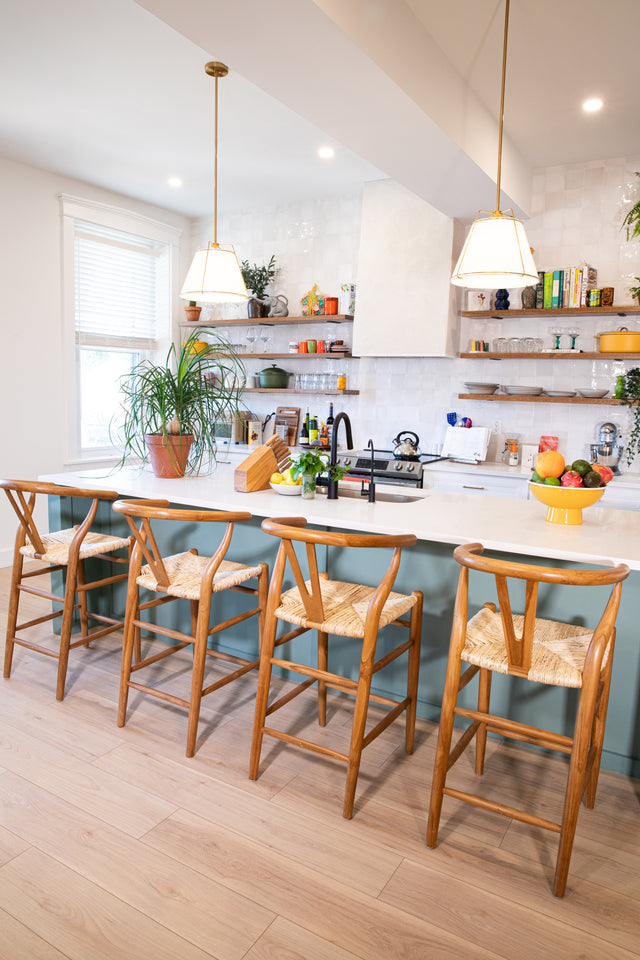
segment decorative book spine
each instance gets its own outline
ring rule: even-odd
[[[544,305],[544,281],[545,273],[539,270],[538,275],[538,282],[536,286],[536,301],[535,305],[537,309],[542,309]]]

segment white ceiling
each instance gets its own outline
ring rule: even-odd
[[[391,175],[453,216],[471,214],[491,197],[504,0],[331,0],[122,0],[0,0],[0,153],[194,216],[210,215],[212,199],[213,81],[204,74],[204,62],[215,57],[229,63],[231,75],[220,82],[219,202],[222,210],[247,210],[306,197],[348,192],[365,180]],[[600,0],[512,0],[505,122],[506,131],[504,183],[510,197],[526,209],[526,182],[532,166],[640,154],[640,88],[634,76],[640,21],[639,0],[608,0],[605,14]],[[579,109],[583,97],[600,94],[606,105],[600,115],[586,117]],[[327,143],[335,147],[335,160],[319,161],[316,148]],[[167,177],[174,175],[185,181],[180,191],[168,188]]]

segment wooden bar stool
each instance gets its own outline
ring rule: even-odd
[[[397,536],[346,534],[306,529],[305,518],[265,519],[261,529],[282,539],[269,589],[264,639],[261,656],[250,764],[250,779],[257,779],[264,735],[344,762],[348,766],[343,812],[344,818],[351,818],[362,750],[386,729],[402,712],[406,711],[405,752],[412,753],[414,740],[422,613],[422,593],[415,591],[409,596],[391,592],[400,563],[402,547],[416,544],[415,535]],[[348,753],[343,753],[265,725],[265,719],[318,681],[318,713],[320,726],[326,725],[327,687],[356,697]],[[327,574],[319,572],[315,545],[373,549],[392,548],[393,554],[386,574],[377,587],[329,580]],[[358,680],[347,678],[328,670],[328,634],[359,639],[362,643]],[[406,652],[408,656],[406,697],[400,702],[371,693],[372,676]],[[317,668],[273,655],[276,649],[311,629],[317,630]],[[297,673],[307,678],[276,701],[268,705],[272,666]],[[408,629],[409,638],[376,660],[376,647],[379,630],[390,624],[399,624]],[[366,734],[369,701],[386,705],[392,709]],[[305,582],[293,545],[296,541],[305,543],[310,579]],[[296,587],[281,593],[287,561],[295,579]],[[299,626],[276,640],[278,620]],[[399,619],[410,610],[410,620]]]
[[[209,637],[252,617],[258,616],[258,639],[261,644],[268,587],[268,566],[264,562],[249,566],[226,559],[235,523],[251,520],[251,513],[169,508],[169,501],[119,500],[112,506],[115,511],[125,515],[135,538],[129,573],[118,719],[118,726],[125,726],[129,689],[135,689],[162,700],[188,709],[187,757],[192,757],[195,751],[198,723],[202,698],[258,667],[259,659],[250,660],[208,648]],[[220,544],[212,556],[201,556],[194,550],[163,557],[153,532],[151,521],[166,520],[191,523],[226,523]],[[189,700],[131,678],[142,670],[190,645],[193,649],[191,691]],[[191,633],[183,633],[141,619],[141,612],[172,602],[178,599],[190,600]],[[227,589],[258,597],[258,606],[210,627],[212,597]],[[140,659],[140,629],[165,637],[171,643],[165,650]],[[204,678],[207,656],[238,665],[237,669],[205,687]],[[165,596],[140,603],[140,588]],[[258,581],[257,588],[242,585],[255,577]],[[136,662],[132,663],[135,650]]]
[[[127,572],[86,583],[85,560],[91,558],[127,565],[129,558],[111,556],[114,551],[130,550],[131,538],[111,536],[91,529],[101,500],[112,501],[117,499],[118,493],[60,486],[53,483],[7,480],[0,483],[20,521],[15,542],[4,663],[4,678],[10,677],[15,644],[58,660],[56,699],[63,700],[70,651],[123,627],[123,620],[88,611],[87,592],[127,579]],[[90,503],[83,521],[77,527],[49,533],[40,533],[33,515],[38,494],[53,496],[89,499]],[[18,635],[16,633],[57,617],[62,617],[58,651],[52,650]],[[62,604],[61,609],[18,625],[19,598],[23,592]],[[65,571],[64,596],[28,585],[25,580],[58,571]],[[42,561],[45,565],[32,569],[24,570],[24,558]],[[109,625],[89,634],[89,618]],[[80,634],[72,634],[73,617],[77,610],[80,616]]]
[[[616,620],[623,581],[630,572],[624,563],[612,568],[588,570],[559,569],[483,557],[483,546],[479,543],[457,547],[453,557],[461,564],[445,683],[427,829],[427,846],[436,847],[443,794],[559,834],[559,842],[553,891],[556,897],[564,896],[581,798],[590,809],[594,806],[600,764],[612,668]],[[487,731],[569,755],[569,762],[562,817],[559,823],[446,785],[447,773],[475,736],[476,740],[475,773],[483,774]],[[572,738],[489,713],[492,671],[524,678],[534,682],[580,689],[577,712]],[[588,586],[612,585],[607,604],[595,629],[535,617],[539,583]],[[490,601],[467,622],[469,569],[494,575],[500,610]],[[458,691],[479,673],[478,705],[476,710],[457,707]],[[508,579],[525,581],[524,615],[513,615],[511,609]],[[472,721],[451,750],[452,735],[455,715]],[[462,663],[469,664],[461,675]]]

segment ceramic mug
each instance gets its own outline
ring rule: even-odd
[[[308,353],[317,353],[317,344],[316,340],[306,340],[307,350]]]

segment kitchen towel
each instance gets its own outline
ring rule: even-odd
[[[449,426],[446,432],[443,446],[442,455],[458,461],[465,462],[477,463],[485,460],[491,432],[490,428],[473,427],[466,429],[461,429],[457,427]]]

